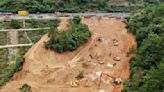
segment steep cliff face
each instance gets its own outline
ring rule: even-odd
[[[124,80],[128,79],[129,75],[129,69],[130,69],[128,61],[130,57],[126,57],[126,53],[128,52],[129,48],[136,45],[135,39],[134,39],[133,35],[129,34],[126,29],[122,19],[109,18],[105,17],[101,18],[94,17],[90,18],[82,18],[83,23],[87,24],[89,28],[92,33],[92,37],[89,39],[87,43],[82,45],[76,50],[72,52],[67,52],[60,54],[53,51],[48,50],[44,48],[44,43],[49,40],[47,34],[42,37],[40,41],[39,41],[26,53],[25,58],[25,62],[23,66],[23,70],[15,74],[12,80],[5,85],[0,91],[1,92],[19,92],[19,88],[25,83],[31,86],[33,92],[101,92],[99,91],[106,92],[121,92],[122,85],[114,85],[112,82],[114,78],[120,78]],[[78,81],[78,87],[73,87],[72,83],[76,81],[76,77],[82,69],[84,72],[84,78]],[[113,78],[103,75],[101,78],[100,89],[98,89],[100,80],[100,74],[103,72],[109,75],[113,77]],[[121,60],[117,61],[113,58],[118,56]],[[114,41],[112,40],[117,40],[117,46],[114,46]],[[62,25],[63,27],[63,22]]]

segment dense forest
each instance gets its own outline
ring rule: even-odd
[[[136,10],[144,7],[150,4],[158,3],[160,1],[164,1],[162,0],[1,0],[0,3],[0,12],[15,12],[15,13],[20,10],[26,10],[30,12],[31,13],[41,12],[42,13],[54,13],[55,11],[68,12],[104,12],[128,12]]]
[[[135,56],[132,58],[130,62],[131,66],[131,75],[129,81],[128,80],[125,84],[124,91],[122,92],[164,92],[164,78],[163,80],[164,72],[164,47],[164,4],[159,4],[153,7],[149,7],[144,10],[141,12],[137,13],[129,19],[129,23],[128,26],[129,32],[132,32],[135,36],[138,43],[138,47],[135,52]]]

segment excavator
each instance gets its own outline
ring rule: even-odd
[[[122,84],[122,79],[121,78],[117,78],[113,76],[110,75],[110,74],[103,72],[102,72],[100,76],[100,80],[99,83],[98,88],[100,88],[102,82],[102,78],[104,74],[105,75],[108,77],[112,78],[113,81],[111,82],[114,83],[114,85],[118,85]]]

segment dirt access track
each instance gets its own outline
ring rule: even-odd
[[[94,17],[90,18],[82,18],[82,22],[88,25],[89,28],[92,33],[92,37],[86,43],[81,46],[76,50],[72,52],[67,52],[60,54],[50,50],[46,50],[44,47],[44,43],[49,40],[46,34],[26,53],[25,58],[25,62],[23,66],[23,70],[15,74],[11,81],[8,82],[5,86],[0,89],[0,92],[20,92],[19,89],[22,85],[26,83],[31,86],[33,92],[121,92],[122,85],[116,85],[111,81],[115,80],[113,78],[120,78],[124,80],[128,79],[129,75],[130,68],[128,62],[130,57],[127,57],[127,52],[132,46],[136,46],[135,40],[132,34],[127,33],[127,29],[125,28],[126,24],[124,23],[124,19],[120,19],[103,17],[100,18]],[[80,70],[84,70],[84,78],[77,81],[75,77],[78,75]],[[60,30],[67,24],[66,20],[62,20],[60,24]],[[101,83],[100,80],[100,76],[102,72],[112,76],[112,78],[104,75],[101,78]],[[112,58],[117,57],[116,61]],[[118,43],[115,45],[114,40]],[[117,61],[119,59],[121,61]]]

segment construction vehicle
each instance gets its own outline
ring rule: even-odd
[[[100,88],[102,82],[102,78],[104,74],[105,75],[110,78],[112,78],[112,83],[115,85],[121,85],[122,83],[122,79],[121,78],[117,78],[113,76],[110,75],[110,74],[103,72],[102,72],[100,76],[100,78],[98,88]]]
[[[117,39],[113,39],[113,44],[114,46],[118,46],[119,45],[119,41]]]
[[[68,17],[71,16],[67,13],[56,12],[55,15],[59,17]]]
[[[120,61],[122,59],[120,57],[116,56],[112,58],[114,59],[112,60],[116,61]]]
[[[18,15],[21,16],[26,16],[30,13],[27,11],[18,11]]]

